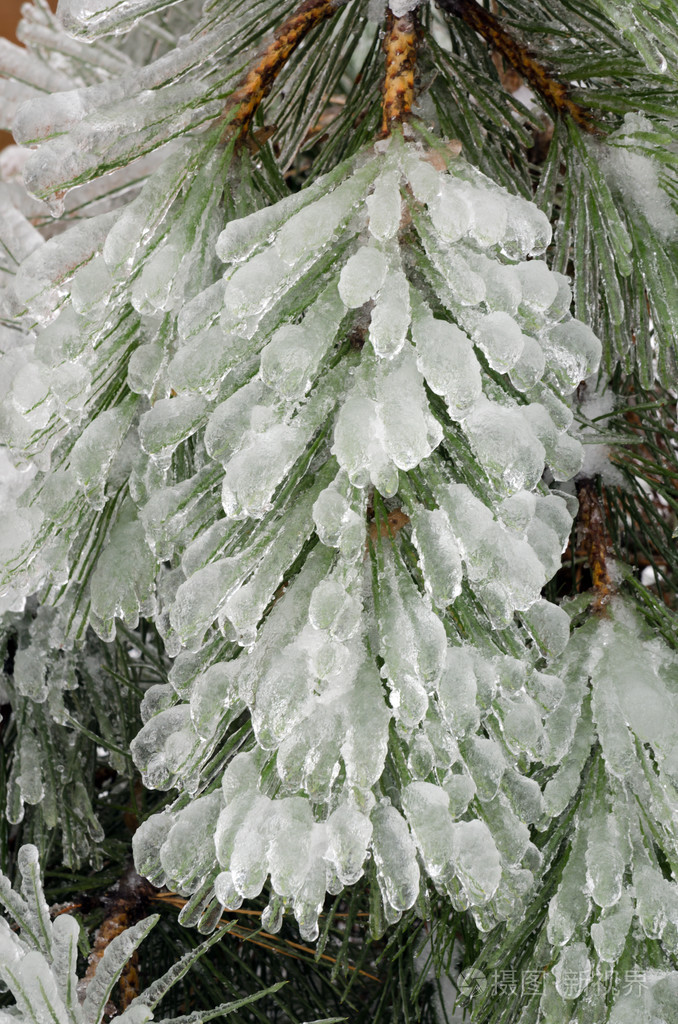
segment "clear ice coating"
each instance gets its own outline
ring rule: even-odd
[[[526,947],[523,936],[508,941],[507,954],[520,957],[525,971],[548,969],[537,1007],[522,1011],[521,1024],[535,1024],[540,1019],[603,1020],[630,1022],[634,1019],[668,1021],[675,1007],[675,974],[659,969],[675,955],[678,920],[678,884],[662,867],[676,856],[676,841],[670,815],[676,799],[675,758],[675,682],[678,670],[677,654],[644,623],[628,598],[614,596],[602,615],[592,617],[575,629],[559,655],[550,658],[550,670],[558,676],[536,678],[529,689],[542,707],[546,742],[540,758],[554,769],[544,789],[542,808],[550,819],[566,810],[574,822],[567,857],[563,862],[555,845],[544,844],[540,872],[547,895],[539,921]],[[642,950],[653,948],[657,966],[650,971],[632,969],[636,982],[631,990],[625,962],[642,962]],[[642,991],[642,999],[631,998]]]
[[[13,1000],[2,1014],[9,1020],[36,1024],[102,1024],[108,1014],[109,998],[129,960],[158,921],[160,915],[151,915],[122,930],[109,941],[93,972],[79,980],[77,972],[80,925],[74,917],[63,911],[52,920],[43,892],[37,847],[27,844],[19,849],[17,859],[20,878],[20,891],[13,889],[9,879],[0,872],[0,900],[12,923],[0,918],[0,971],[6,994]],[[163,997],[211,945],[213,940],[209,939],[193,949],[137,995],[119,1017],[123,1024],[144,1024],[153,1019],[153,1010]],[[195,1024],[200,1024],[212,1010],[190,1015]],[[231,1003],[216,1007],[216,1011],[228,1013],[235,1006]],[[157,1024],[169,1024],[169,1018],[164,1018]]]
[[[443,171],[423,144],[396,135],[378,152],[366,150],[294,195],[264,207],[242,155],[229,164],[211,135],[194,135],[170,148],[123,209],[100,213],[43,244],[29,232],[11,299],[34,334],[25,353],[4,356],[2,438],[17,461],[36,460],[37,472],[10,511],[23,543],[5,582],[29,593],[46,580],[68,580],[85,526],[98,539],[79,628],[111,639],[117,622],[153,618],[173,661],[169,683],[149,689],[132,754],[147,786],[180,790],[186,800],[144,823],[135,838],[136,864],[156,881],[233,906],[272,887],[264,925],[274,931],[289,908],[306,940],[315,938],[325,895],[357,882],[371,857],[387,922],[416,904],[423,872],[483,929],[521,913],[540,860],[527,828],[570,801],[588,736],[577,725],[578,690],[540,661],[567,656],[570,617],[540,596],[569,538],[574,504],[544,481],[570,479],[582,463],[566,400],[601,355],[596,335],[569,314],[569,283],[538,258],[549,242],[549,222],[532,204],[511,196],[459,159]],[[123,87],[110,116],[100,111],[101,92],[79,91],[55,104],[64,130],[30,156],[30,178],[40,190],[97,177],[102,167],[162,138],[163,96],[152,91],[174,67],[154,66],[136,120],[140,139],[120,138],[107,156],[101,147],[134,100]],[[630,690],[616,711],[602,686],[590,708],[610,765],[622,772],[629,752],[614,729],[634,703]],[[116,31],[125,24],[121,5],[61,3],[77,30]],[[27,746],[17,785],[24,803],[41,799],[42,765]],[[589,897],[607,915],[618,904],[616,878],[591,873]],[[26,660],[21,682],[34,701],[45,700],[45,674]],[[253,749],[220,762],[221,751],[246,719]],[[555,768],[544,797],[528,773],[535,762]],[[403,778],[388,784],[384,767],[397,739]],[[24,112],[25,130],[46,131],[35,104]],[[184,129],[192,128],[198,107],[186,84]],[[490,639],[495,628],[504,629],[510,656]],[[202,794],[218,763],[222,787]],[[613,923],[599,938],[606,951],[616,941]],[[643,736],[655,726],[636,709]],[[72,167],[64,162],[67,146],[77,144]]]

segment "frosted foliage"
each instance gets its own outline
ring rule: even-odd
[[[667,194],[660,184],[660,165],[654,154],[638,152],[644,146],[638,144],[644,134],[655,130],[652,122],[641,114],[628,112],[624,116],[624,123],[610,138],[611,145],[598,155],[602,166],[611,185],[622,193],[624,200],[630,201],[661,237],[675,239],[678,228],[678,218]]]
[[[158,915],[150,916],[119,932],[108,944],[93,973],[79,980],[76,972],[80,926],[75,918],[63,911],[52,922],[42,888],[37,848],[31,845],[23,845],[18,852],[18,866],[22,877],[21,894],[12,889],[9,879],[0,872],[0,899],[13,923],[12,928],[5,919],[0,919],[0,974],[11,1002],[5,1016],[22,1024],[101,1024],[108,1012],[110,994],[127,963],[159,919]],[[146,1024],[153,1016],[152,1009],[160,998],[205,951],[207,943],[192,950],[183,960],[181,973],[172,969],[143,991],[120,1017],[124,1024]],[[197,1015],[196,1024],[203,1016]]]
[[[440,156],[396,133],[276,204],[262,207],[261,168],[191,129],[212,114],[192,74],[213,46],[234,46],[228,20],[207,16],[178,47],[144,69],[130,69],[128,82],[116,71],[108,109],[100,86],[71,90],[45,112],[25,107],[24,130],[53,136],[28,157],[32,187],[51,197],[76,181],[96,195],[100,176],[164,141],[171,119],[163,84],[175,79],[184,104],[179,138],[147,169],[143,185],[123,177],[119,203],[41,243],[28,231],[12,300],[31,338],[27,352],[3,354],[2,437],[16,463],[36,461],[35,478],[15,493],[1,527],[13,560],[4,581],[20,598],[48,582],[88,581],[65,590],[75,608],[71,638],[91,627],[109,641],[120,618],[132,629],[141,617],[153,620],[173,661],[169,682],[149,688],[131,753],[147,787],[179,790],[179,801],[142,825],[135,839],[136,864],[156,882],[191,894],[213,886],[223,906],[235,907],[270,885],[273,899],[262,920],[274,931],[289,909],[306,941],[315,939],[325,895],[357,882],[372,859],[386,921],[415,906],[423,873],[484,929],[522,912],[539,858],[526,830],[547,812],[529,767],[570,755],[581,697],[539,660],[567,656],[569,619],[540,596],[569,538],[573,509],[542,482],[577,472],[579,451],[563,399],[596,367],[601,347],[590,330],[569,316],[569,284],[538,258],[550,239],[548,224],[532,204],[510,195],[459,159],[440,171]],[[62,4],[76,33],[119,32],[152,5]],[[16,808],[41,799],[47,777],[38,746],[27,742],[18,774]],[[49,705],[51,677],[37,652],[16,659],[25,698]],[[591,705],[603,749],[616,720],[603,690]],[[548,793],[552,806],[566,806],[576,773],[565,766]],[[613,881],[591,876],[592,898],[612,910]],[[246,721],[252,750],[234,756],[223,751]],[[667,779],[675,771],[667,741],[656,756]],[[502,628],[512,659],[493,648],[492,628]],[[624,692],[618,718],[632,710],[632,694]],[[390,761],[403,766],[400,782],[389,781]],[[643,736],[655,726],[635,708]],[[619,767],[626,755],[607,744]]]
[[[596,997],[598,980],[615,970],[618,978],[606,992],[611,1021],[668,1020],[665,1007],[676,1007],[671,977],[658,971],[644,977],[642,1002],[635,1002],[623,980],[624,958],[656,942],[670,955],[675,951],[678,922],[678,885],[662,869],[660,858],[669,860],[677,854],[670,810],[676,800],[674,685],[677,669],[675,652],[646,627],[628,601],[617,596],[608,603],[605,616],[593,617],[574,631],[560,655],[551,661],[561,680],[560,700],[545,717],[546,731],[551,735],[545,761],[558,767],[544,790],[547,813],[560,814],[568,805],[576,823],[569,857],[556,877],[557,889],[548,901],[545,925],[537,940],[532,964],[554,961],[548,1004],[554,1019],[585,1019]],[[653,817],[653,842],[647,844],[642,834],[649,812]]]
[[[207,796],[195,799],[180,818],[176,820],[170,829],[161,851],[161,865],[174,887],[191,890],[199,887],[212,876],[214,863],[214,847],[211,839],[223,802],[220,791]]]

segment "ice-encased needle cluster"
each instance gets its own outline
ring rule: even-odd
[[[533,999],[526,999],[517,1020],[521,1024],[569,1020],[630,1024],[634,1020],[670,1022],[675,1014],[678,973],[667,969],[678,953],[678,883],[666,866],[677,863],[678,849],[674,824],[678,781],[678,659],[674,650],[647,628],[627,598],[614,597],[602,617],[593,616],[574,631],[566,650],[552,664],[567,690],[553,723],[553,740],[558,746],[556,768],[543,790],[546,815],[555,820],[565,811],[573,815],[570,849],[564,867],[557,850],[563,837],[550,838],[544,846],[543,879],[547,895],[538,930],[532,921],[529,941],[519,928],[487,956],[496,971],[505,971],[519,960],[523,971],[542,977],[544,963],[553,965]],[[486,1005],[479,1008],[478,1020],[494,1020]],[[532,948],[526,957],[525,940]]]
[[[42,886],[37,847],[27,843],[19,849],[17,859],[20,888],[13,889],[9,878],[0,871],[0,904],[7,916],[0,918],[0,979],[3,983],[3,1001],[9,995],[13,1001],[2,1013],[4,1020],[25,1024],[50,1021],[56,1024],[100,1024],[110,1013],[110,995],[127,963],[159,919],[159,915],[152,915],[121,931],[109,941],[91,976],[79,979],[77,972],[79,952],[80,925],[73,915],[61,911],[52,921]],[[155,1008],[162,998],[213,943],[214,939],[209,939],[183,957],[164,974],[140,992],[116,1018],[125,1024],[145,1024],[153,1020]],[[226,1013],[235,1008],[233,1004],[226,1003],[213,1009]],[[198,1011],[190,1018],[200,1024],[204,1015]]]
[[[597,363],[600,347],[590,330],[570,317],[568,284],[534,257],[548,242],[548,223],[532,205],[510,198],[463,164],[438,173],[416,143],[394,139],[391,146],[278,205],[227,225],[216,246],[227,267],[222,299],[213,287],[182,311],[179,322],[215,344],[215,327],[259,352],[258,373],[235,387],[206,417],[204,447],[224,468],[220,497],[227,517],[186,547],[167,620],[167,640],[187,648],[175,661],[169,691],[153,693],[133,752],[148,784],[199,792],[201,773],[243,710],[250,713],[255,745],[231,761],[219,790],[144,824],[135,841],[137,864],[155,880],[195,895],[189,916],[194,921],[213,898],[232,908],[260,892],[268,878],[273,892],[264,925],[278,928],[284,906],[293,908],[305,938],[314,938],[325,891],[336,892],[359,878],[371,853],[387,921],[414,905],[422,869],[460,907],[472,907],[483,928],[517,911],[540,863],[527,826],[546,820],[540,788],[515,765],[556,764],[570,696],[560,678],[538,670],[540,651],[557,656],[568,642],[569,622],[565,613],[539,596],[557,568],[575,511],[571,499],[540,484],[546,463],[561,481],[577,472],[581,450],[569,435],[568,393]],[[379,540],[371,559],[366,558],[366,502],[372,487],[407,513],[409,548]],[[493,627],[508,630],[511,654],[445,622],[445,608],[472,595]],[[292,504],[282,502],[285,478],[319,439],[326,458]],[[177,492],[156,533],[166,539],[191,489]],[[389,783],[386,757],[394,741],[407,765]],[[284,572],[315,536],[319,542],[290,581]],[[341,345],[355,324],[361,332],[361,356]],[[198,855],[186,856],[188,834],[203,836]],[[232,645],[225,661],[214,622]],[[175,373],[171,384],[181,396],[190,390]],[[256,533],[244,534],[239,523],[260,522]],[[206,397],[215,386],[213,376],[202,385]],[[414,557],[424,589],[413,580]]]
[[[591,331],[569,314],[570,286],[538,257],[550,240],[548,220],[532,203],[511,196],[460,160],[441,172],[421,141],[395,136],[278,203],[224,224],[224,174],[252,206],[251,181],[208,135],[180,145],[120,215],[105,213],[38,247],[20,266],[12,294],[27,324],[37,324],[34,357],[8,374],[4,431],[17,456],[40,466],[10,523],[23,542],[9,574],[14,586],[71,581],[64,594],[75,638],[88,622],[108,640],[117,618],[153,617],[174,660],[169,685],[148,691],[133,754],[148,786],[185,790],[191,801],[145,822],[134,841],[139,869],[194,897],[185,916],[195,921],[215,901],[230,907],[272,885],[266,927],[278,928],[284,906],[294,910],[305,938],[314,938],[325,893],[357,881],[371,857],[388,922],[415,903],[422,871],[460,907],[471,907],[483,929],[518,912],[541,860],[527,826],[544,820],[544,798],[526,770],[532,762],[556,764],[559,750],[548,723],[559,720],[565,690],[539,659],[562,652],[570,632],[566,612],[540,598],[569,536],[575,502],[541,480],[567,481],[581,466],[581,445],[569,435],[569,393],[597,364],[601,346]],[[234,746],[220,789],[200,795],[243,720],[250,723]],[[406,528],[392,541],[384,519],[397,506]],[[77,590],[77,564],[90,566],[83,596]]]

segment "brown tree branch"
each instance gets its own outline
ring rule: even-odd
[[[461,19],[484,39],[511,64],[514,69],[541,95],[555,112],[561,115],[569,114],[578,125],[589,134],[598,134],[598,130],[592,118],[582,105],[571,99],[567,85],[560,81],[539,61],[532,55],[527,47],[521,43],[505,28],[497,17],[483,8],[474,0],[437,0],[439,7],[447,13]]]
[[[241,80],[235,91],[229,98],[222,116],[229,119],[228,134],[245,134],[259,106],[271,89],[278,75],[291,54],[313,28],[334,14],[348,0],[304,0],[294,13],[276,31],[273,39],[258,56],[254,64]]]
[[[414,86],[416,62],[417,26],[415,12],[411,11],[399,18],[395,17],[389,8],[386,34],[383,46],[386,57],[386,73],[383,88],[383,113],[381,137],[384,138],[390,135],[393,124],[401,122],[407,118],[411,112],[414,99]]]
[[[592,610],[597,614],[601,614],[610,598],[615,593],[617,588],[611,577],[609,566],[611,555],[611,544],[605,522],[605,511],[594,480],[586,477],[578,482],[577,489],[579,503],[578,526],[580,547],[586,555],[592,575],[593,590],[595,595]]]
[[[97,966],[110,942],[129,927],[144,917],[148,901],[157,890],[145,879],[138,875],[134,868],[130,867],[116,884],[103,896],[102,901],[106,909],[105,918],[97,930],[84,980],[88,983],[94,976]],[[122,1012],[139,993],[138,958],[135,952],[123,969],[119,982],[118,1005],[109,1009]]]

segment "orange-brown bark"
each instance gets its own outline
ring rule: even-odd
[[[85,981],[90,982],[107,947],[112,940],[144,916],[148,900],[155,891],[154,887],[130,868],[114,889],[104,899],[107,909],[106,915],[96,933],[85,976]],[[123,970],[119,981],[117,1004],[109,1008],[112,1013],[116,1010],[122,1012],[139,993],[138,957],[135,951]]]
[[[341,5],[340,0],[304,0],[297,10],[280,26],[270,44],[266,46],[229,99],[224,112],[226,118],[235,111],[229,122],[229,131],[244,133],[249,126],[261,102],[270,91],[277,77],[290,55],[314,27],[335,13]]]
[[[378,536],[394,538],[400,529],[401,529],[410,522],[410,518],[399,508],[397,508],[388,513],[386,518],[379,521],[379,530],[375,521],[372,521],[369,525],[369,543],[375,544]]]
[[[410,12],[397,19],[389,9],[384,47],[386,58],[386,72],[383,89],[383,114],[381,136],[386,137],[390,134],[392,125],[401,122],[407,118],[411,112],[414,100],[417,38],[417,28],[414,12]]]
[[[591,570],[593,589],[595,594],[593,608],[594,612],[601,613],[616,589],[609,570],[609,563],[611,555],[611,546],[605,522],[605,511],[594,481],[590,479],[583,479],[578,485],[579,512],[578,517],[578,527],[581,550],[585,552]]]

